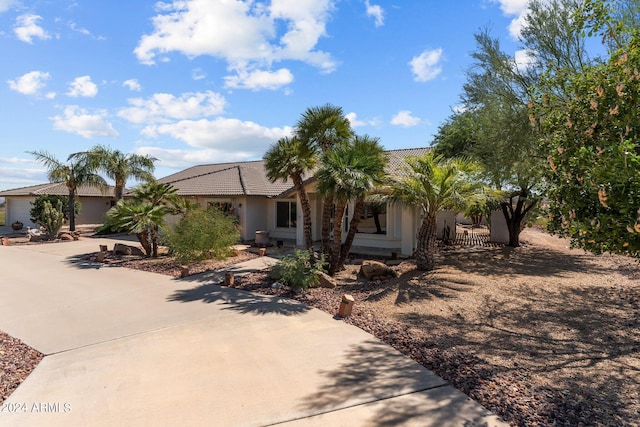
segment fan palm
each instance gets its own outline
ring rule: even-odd
[[[366,136],[355,136],[350,142],[338,144],[326,151],[322,158],[322,164],[316,175],[318,182],[318,192],[325,197],[333,199],[335,206],[333,233],[333,244],[329,266],[329,274],[333,275],[342,268],[352,244],[363,212],[366,195],[383,182],[387,158],[377,138]],[[346,207],[350,201],[355,201],[355,207],[345,242],[342,245],[342,238],[343,218]]]
[[[304,144],[297,137],[286,137],[281,139],[266,152],[263,158],[265,162],[265,167],[267,174],[267,178],[272,182],[280,181],[285,182],[291,178],[299,198],[303,215],[303,226],[305,245],[308,250],[313,248],[311,217],[311,208],[307,191],[304,186],[304,175],[313,169],[316,163],[313,148],[308,145]]]
[[[36,160],[44,165],[47,169],[47,176],[50,182],[64,183],[68,189],[69,205],[69,212],[68,214],[70,231],[75,231],[75,199],[77,195],[78,188],[82,186],[94,186],[100,188],[104,193],[108,187],[106,181],[96,173],[96,167],[85,159],[79,158],[69,157],[66,164],[59,160],[49,152],[42,150],[38,151],[27,152],[34,156]]]
[[[431,270],[435,267],[436,231],[436,217],[438,212],[444,209],[462,209],[465,205],[465,201],[483,188],[480,182],[473,179],[474,175],[478,170],[477,164],[465,159],[446,159],[432,151],[420,157],[412,157],[405,159],[408,165],[404,174],[393,179],[390,184],[387,200],[392,203],[397,203],[410,207],[415,206],[421,209],[424,215],[417,237],[416,262],[418,270]]]

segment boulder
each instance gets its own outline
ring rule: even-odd
[[[362,262],[360,270],[360,274],[366,278],[366,279],[371,280],[375,277],[375,278],[390,277],[397,277],[396,272],[392,268],[381,262],[377,261],[370,260],[366,260]]]
[[[319,281],[317,287],[324,288],[329,288],[331,289],[336,288],[337,284],[335,280],[330,276],[327,274],[322,272],[318,272],[317,274]]]
[[[117,243],[114,245],[113,254],[129,255],[144,256],[144,252],[139,248],[134,246],[126,245],[121,243]]]
[[[73,235],[69,233],[60,233],[58,237],[60,240],[67,241],[71,241],[75,240]]]

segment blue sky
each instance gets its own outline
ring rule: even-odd
[[[26,151],[47,150],[63,161],[70,154],[100,144],[124,151],[156,156],[157,178],[196,164],[259,159],[276,140],[287,135],[306,108],[330,103],[342,107],[358,133],[378,137],[386,149],[429,146],[439,125],[460,105],[460,95],[475,44],[473,34],[488,25],[507,51],[516,55],[518,50],[517,35],[528,0],[242,0],[188,0],[159,2],[142,0],[0,0],[0,50],[4,55],[0,71],[0,110],[2,118],[0,136],[0,190],[46,183],[46,171]]]

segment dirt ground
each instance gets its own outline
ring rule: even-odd
[[[337,289],[312,289],[302,294],[295,294],[287,289],[272,289],[268,274],[260,273],[236,279],[237,287],[257,292],[294,298],[336,315],[342,294],[351,294],[356,300],[352,315],[344,320],[362,328],[411,357],[514,425],[600,426],[640,426],[640,267],[637,260],[620,256],[598,256],[568,248],[568,242],[534,229],[527,229],[522,233],[523,246],[519,248],[494,247],[444,248],[440,251],[437,268],[431,272],[418,272],[412,259],[393,266],[399,277],[386,280],[368,281],[358,276],[359,265],[357,260],[337,276]],[[129,258],[112,261],[123,266],[176,275],[178,267],[167,258],[156,261]],[[217,268],[245,259],[230,260],[199,265],[194,272]],[[0,362],[10,356],[0,350]],[[256,255],[240,253],[242,257]]]

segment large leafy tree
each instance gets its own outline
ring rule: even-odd
[[[106,225],[112,229],[123,230],[136,236],[141,244],[147,256],[157,258],[161,227],[165,227],[167,215],[182,213],[186,205],[184,201],[177,195],[177,191],[169,184],[163,184],[152,182],[133,189],[131,200],[121,200],[111,209],[107,213]]]
[[[314,146],[302,143],[296,136],[282,138],[264,154],[265,167],[268,179],[272,182],[280,180],[286,183],[289,178],[293,183],[300,201],[303,217],[303,226],[305,243],[306,249],[312,249],[313,245],[311,215],[311,208],[308,195],[304,183],[305,174],[311,172],[317,163]]]
[[[330,104],[326,104],[318,107],[311,107],[305,110],[295,127],[294,133],[301,143],[309,147],[314,147],[323,153],[337,144],[343,143],[351,138],[353,134],[349,120],[344,115],[342,108]],[[331,251],[331,220],[334,202],[330,194],[323,200],[323,209],[321,230],[322,253],[328,255]]]
[[[479,169],[477,163],[464,159],[445,158],[431,151],[420,157],[411,157],[406,159],[408,166],[401,175],[391,179],[387,200],[392,203],[397,203],[409,207],[418,207],[424,215],[417,237],[416,260],[416,265],[419,270],[432,270],[435,265],[436,239],[437,235],[436,220],[438,212],[444,209],[461,210],[468,199],[482,191],[482,185],[475,177]]]
[[[637,16],[640,9],[638,2],[623,2],[628,6],[635,3],[636,8],[627,10],[623,14],[611,8],[614,3],[597,0],[588,0],[576,23],[576,30],[593,35],[600,35],[609,50],[604,61],[587,67],[577,74],[561,67],[555,75],[562,77],[567,96],[560,96],[552,89],[560,83],[552,78],[548,80],[537,112],[547,136],[550,190],[549,194],[551,218],[550,231],[572,238],[572,245],[596,252],[614,252],[640,256],[640,109],[640,32],[638,28],[625,25],[629,15]]]
[[[366,135],[354,137],[350,140],[327,149],[322,158],[321,165],[316,175],[318,191],[323,197],[332,199],[335,204],[333,231],[333,246],[329,260],[329,274],[333,275],[342,268],[352,245],[364,209],[366,196],[384,181],[387,158],[378,138],[373,138]],[[343,220],[346,208],[350,202],[354,202],[354,210],[345,242],[342,243]]]
[[[155,179],[153,175],[155,158],[149,156],[130,153],[126,154],[116,149],[115,150],[105,146],[98,145],[85,152],[73,153],[69,158],[78,159],[90,165],[97,170],[102,171],[106,176],[114,181],[114,197],[118,200],[123,199],[123,193],[127,180],[133,178],[143,182],[150,182]]]
[[[105,192],[108,187],[106,182],[101,176],[97,174],[97,168],[91,163],[82,158],[69,157],[66,163],[57,159],[54,155],[44,150],[27,152],[34,156],[36,160],[44,165],[47,169],[47,177],[52,182],[60,182],[65,184],[68,190],[69,207],[75,207],[78,188],[82,186],[94,186],[100,188]],[[68,212],[69,224],[70,231],[75,231],[75,209],[70,208]]]

